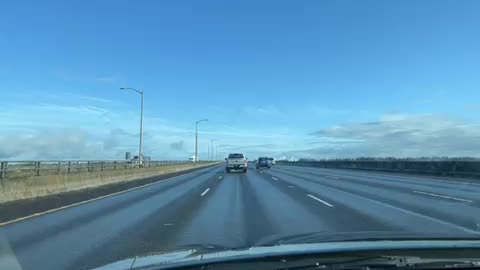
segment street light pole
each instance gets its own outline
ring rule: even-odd
[[[214,145],[213,143],[219,139],[213,139],[210,141],[209,152],[211,153],[210,157],[210,161],[212,161],[214,157],[213,152],[214,154],[213,150],[214,152]]]
[[[139,166],[142,166],[143,164],[142,150],[143,138],[142,133],[143,135],[143,120],[144,100],[144,94],[143,90],[139,90],[132,88],[125,87],[127,88],[122,87],[121,90],[130,90],[136,92],[141,95],[141,107],[140,122],[140,126],[139,145],[139,153],[138,158],[139,162]]]
[[[195,130],[195,154],[194,158],[195,162],[198,162],[198,125],[199,123],[208,121],[208,119],[201,119],[203,120],[196,121]]]

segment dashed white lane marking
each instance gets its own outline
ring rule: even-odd
[[[294,186],[289,185],[288,187],[290,188],[294,188]]]
[[[480,235],[478,230],[473,230],[459,225],[442,220],[415,212],[402,208],[398,207],[379,201],[374,200],[369,198],[358,195],[353,193],[340,190],[336,190],[336,191],[341,193],[350,195],[360,199],[368,201],[372,203],[380,205],[386,207],[408,214],[429,220],[435,222],[451,227],[452,227],[465,232],[470,233],[477,235]]]
[[[307,196],[321,203],[330,207],[334,207],[333,205],[329,203],[314,196],[310,194],[307,194]]]
[[[276,181],[278,181],[278,179],[277,178],[272,176],[272,179]]]
[[[162,225],[166,226],[172,226],[175,224],[173,223],[166,223]]]
[[[218,179],[221,179],[222,177],[223,176],[219,176]]]
[[[202,194],[201,192],[201,196],[203,196],[207,194],[210,189],[211,188],[207,188]]]
[[[472,203],[473,201],[471,200],[459,198],[443,195],[431,193],[421,191],[413,190],[414,193],[426,195],[448,199],[459,201]]]
[[[337,177],[328,175],[324,175],[324,177],[325,177],[333,179],[337,179],[338,181],[339,177]]]

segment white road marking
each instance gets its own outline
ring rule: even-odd
[[[219,176],[218,179],[221,179],[222,177],[223,176]]]
[[[294,188],[294,186],[289,185],[288,187],[290,188]]]
[[[344,191],[336,189],[334,189],[338,192],[350,195],[370,202],[390,208],[394,210],[400,211],[404,213],[408,214],[422,218],[445,225],[456,228],[457,229],[465,232],[470,233],[477,235],[480,235],[479,231],[473,230],[459,225],[442,220],[415,212],[399,207],[395,206],[382,202],[365,197],[349,192]]]
[[[278,181],[278,179],[277,178],[272,176],[272,179],[276,181]]]
[[[414,193],[426,195],[448,199],[459,201],[472,203],[474,201],[470,200],[459,198],[443,195],[431,193],[421,191],[413,190]]]
[[[321,203],[330,207],[335,207],[329,203],[322,200],[310,194],[307,194],[307,196]]]
[[[166,223],[162,225],[166,226],[172,226],[175,224],[173,223]]]
[[[211,188],[207,188],[202,194],[201,192],[201,196],[203,196],[207,194],[210,189]]]
[[[337,177],[328,175],[324,175],[324,177],[325,177],[333,179],[337,179],[338,181],[339,177]]]

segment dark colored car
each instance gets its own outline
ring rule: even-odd
[[[259,157],[256,165],[256,169],[265,168],[271,168],[271,160],[270,162],[269,158],[265,157],[260,157],[260,159]]]

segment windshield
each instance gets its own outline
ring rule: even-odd
[[[90,269],[128,258],[193,249],[198,252],[235,251],[258,247],[274,247],[288,245],[413,240],[426,245],[434,240],[480,240],[480,1],[383,1],[379,0],[305,1],[244,0],[240,1],[201,0],[167,1],[57,1],[4,1],[0,11],[0,269]]]

